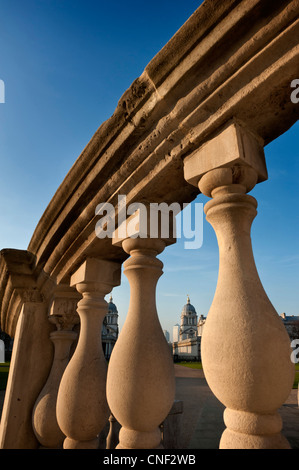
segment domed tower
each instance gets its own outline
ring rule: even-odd
[[[116,306],[113,302],[113,299],[111,294],[110,297],[108,304],[108,311],[106,316],[107,320],[107,326],[111,327],[111,329],[115,332],[117,332],[117,337],[118,335],[118,311]]]
[[[190,299],[188,295],[187,297],[187,304],[183,306],[183,308],[181,314],[180,337],[180,341],[187,339],[193,338],[197,336],[197,315],[196,311],[194,307],[190,302]]]
[[[116,306],[113,302],[112,296],[111,295],[108,304],[108,311],[104,319],[102,330],[102,342],[104,354],[107,360],[109,359],[113,348],[118,336],[119,331],[118,326],[118,311]]]

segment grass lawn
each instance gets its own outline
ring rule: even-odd
[[[5,390],[7,382],[9,368],[10,362],[5,362],[7,363],[1,363],[0,366],[0,390]],[[184,361],[180,362],[175,363],[189,368],[196,369],[202,369],[202,365],[201,362],[191,362]],[[293,386],[293,388],[298,388],[299,376],[299,363],[295,364],[295,378]]]
[[[5,390],[7,382],[8,375],[10,362],[6,362],[4,363],[0,363],[0,390]]]
[[[201,362],[191,362],[183,361],[181,362],[177,362],[176,364],[180,365],[194,369],[202,369],[202,365]]]

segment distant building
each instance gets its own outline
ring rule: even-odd
[[[202,314],[199,319],[199,320],[194,306],[190,302],[189,296],[187,296],[187,304],[183,306],[181,314],[181,325],[176,325],[178,328],[178,338],[174,331],[173,342],[173,353],[175,361],[187,360],[194,361],[199,361],[201,358],[200,350],[201,338],[205,321],[206,319]]]
[[[108,304],[108,311],[105,317],[103,322],[101,338],[103,350],[106,359],[109,360],[113,348],[115,344],[119,334],[118,321],[118,311],[116,306],[113,302],[112,296],[111,295]],[[5,348],[5,359],[10,361],[12,352],[13,344],[13,340],[7,334],[0,330],[0,341],[3,341]],[[3,348],[1,342],[1,346],[0,355]]]
[[[282,320],[291,339],[299,339],[299,316],[288,316],[284,313],[283,312],[280,316]]]
[[[170,343],[170,335],[168,331],[167,330],[163,330],[164,335],[168,343],[169,341]]]
[[[191,305],[190,300],[188,295],[187,297],[187,303],[183,308],[181,314],[181,322],[179,335],[180,337],[180,341],[182,341],[186,339],[191,339],[197,336],[197,314],[195,309],[193,305]]]
[[[119,332],[118,323],[118,311],[116,306],[113,302],[112,295],[110,298],[108,305],[108,311],[104,319],[102,330],[102,343],[104,354],[106,359],[109,360],[114,346],[118,337]]]

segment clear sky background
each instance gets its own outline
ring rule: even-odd
[[[147,64],[197,8],[201,2],[192,0],[153,0],[149,3],[132,0],[110,2],[99,0],[0,0],[0,77],[5,83],[5,103],[0,105],[0,248],[13,248],[26,249],[37,223],[64,177],[101,123],[112,115],[122,94],[143,71]],[[279,313],[285,312],[289,315],[299,315],[298,300],[299,257],[298,242],[298,162],[299,156],[298,135],[299,127],[298,122],[285,134],[265,148],[269,177],[267,182],[257,185],[251,193],[258,201],[258,215],[253,224],[252,233],[253,245],[257,268],[268,296]],[[181,310],[188,294],[199,315],[207,315],[214,295],[218,271],[218,248],[213,228],[204,220],[202,248],[195,250],[184,250],[184,239],[168,248],[160,257],[164,264],[164,274],[158,282],[157,304],[162,327],[172,333],[173,324],[179,323]],[[118,308],[120,327],[124,323],[129,301],[129,283],[123,275],[122,285],[113,291],[113,299]],[[205,203],[207,198],[200,195],[195,202]]]

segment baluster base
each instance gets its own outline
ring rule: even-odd
[[[285,437],[280,433],[269,435],[250,435],[233,431],[226,429],[223,433],[221,437],[219,448],[222,449],[266,449],[291,449],[289,443]]]
[[[291,448],[286,438],[281,434],[282,424],[281,416],[277,412],[262,414],[254,413],[226,408],[224,412],[224,421],[227,427],[221,436],[220,445],[220,449],[289,449]]]
[[[119,443],[115,449],[163,449],[161,442],[161,432],[159,428],[153,431],[149,432],[144,432],[131,430],[124,427],[122,427],[119,434]]]
[[[74,440],[70,438],[66,438],[64,441],[63,448],[66,449],[98,449],[99,447],[99,440],[98,438],[87,441],[80,441]]]

